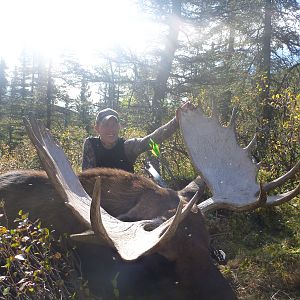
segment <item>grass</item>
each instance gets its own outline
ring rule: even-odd
[[[244,213],[236,213],[220,212],[210,215],[208,219],[208,223],[212,237],[212,241],[215,246],[224,250],[228,257],[228,262],[226,266],[221,266],[221,270],[225,277],[230,279],[239,298],[245,300],[256,299],[270,299],[274,300],[278,299],[282,300],[287,299],[300,299],[300,200],[299,198],[278,207],[270,208],[262,208],[252,212]]]

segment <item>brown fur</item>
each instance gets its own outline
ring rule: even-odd
[[[191,212],[179,226],[174,237],[169,242],[159,249],[159,253],[169,260],[175,262],[178,279],[181,285],[188,288],[189,295],[181,299],[236,299],[229,285],[211,261],[209,254],[209,238],[201,212],[196,209],[195,213]],[[184,193],[158,187],[155,183],[148,179],[137,175],[118,170],[106,169],[92,169],[79,174],[79,179],[86,190],[91,196],[96,177],[101,175],[102,181],[101,199],[102,207],[112,215],[127,220],[136,220],[169,217],[178,205],[179,199],[188,194],[186,188]],[[5,211],[10,225],[20,209],[30,213],[30,219],[40,218],[45,226],[52,226],[59,233],[79,233],[88,229],[78,221],[52,186],[45,172],[41,171],[26,170],[24,171],[13,171],[0,175],[0,200],[5,200]],[[97,249],[98,257],[103,250]],[[105,253],[109,251],[105,247]],[[2,218],[1,223],[6,221]]]
[[[96,177],[101,176],[101,206],[109,213],[114,216],[124,220],[137,220],[150,219],[164,215],[169,210],[176,208],[179,202],[179,195],[173,190],[159,187],[154,182],[147,178],[121,170],[102,168],[88,169],[79,175],[79,178],[83,186],[90,196],[92,193]]]

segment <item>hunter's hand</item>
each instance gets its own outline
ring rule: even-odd
[[[178,123],[179,121],[179,114],[181,110],[184,110],[195,109],[195,107],[191,102],[187,101],[178,108],[177,107],[176,114],[176,119]]]

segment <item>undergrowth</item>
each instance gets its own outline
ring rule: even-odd
[[[300,299],[300,200],[299,198],[278,207],[268,208],[261,208],[255,211],[243,213],[230,213],[223,211],[209,215],[208,221],[213,245],[225,251],[228,257],[228,261],[227,265],[221,267],[222,273],[231,281],[239,299],[248,300],[253,299],[270,299],[274,300],[295,299]]]
[[[56,240],[47,228],[42,228],[38,221],[32,222],[28,219],[28,215],[20,211],[19,216],[15,221],[17,225],[15,229],[9,229],[4,226],[0,226],[0,299],[14,300],[21,299],[91,299],[86,283],[81,277],[80,271],[77,267],[78,259],[73,251],[66,244],[63,238]]]

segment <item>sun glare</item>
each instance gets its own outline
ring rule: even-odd
[[[159,31],[157,25],[149,21],[139,12],[134,0],[111,0],[107,1],[95,0],[19,0],[6,0],[1,2],[1,12],[0,25],[2,29],[2,44],[0,48],[0,55],[9,60],[17,56],[23,47],[41,53],[45,56],[55,58],[66,50],[75,52],[80,59],[85,63],[89,63],[92,59],[93,53],[110,49],[119,46],[132,49],[134,51],[142,51],[146,49],[151,40]]]

